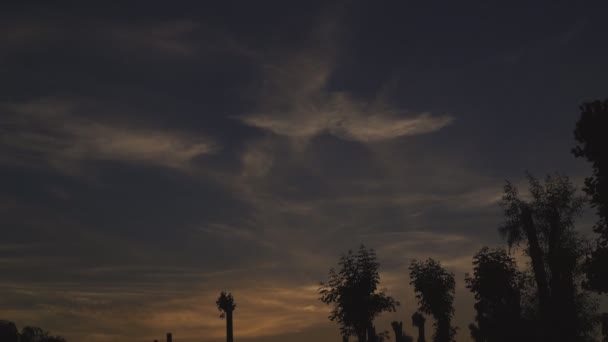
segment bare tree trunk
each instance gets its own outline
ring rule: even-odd
[[[418,342],[426,342],[425,335],[425,328],[424,324],[422,324],[418,326]]]
[[[404,342],[403,323],[401,322],[394,321],[392,322],[391,323],[391,327],[393,328],[395,337],[395,342]]]
[[[418,328],[419,331],[418,342],[426,342],[425,335],[425,329],[424,325],[423,325]]]
[[[228,311],[227,313],[226,311],[226,327],[227,329],[226,334],[227,338],[227,342],[233,342],[233,313],[232,311]]]

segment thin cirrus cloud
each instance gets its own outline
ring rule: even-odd
[[[23,104],[2,106],[3,113],[8,114],[0,123],[0,128],[3,132],[0,142],[0,148],[8,152],[7,155],[27,156],[31,159],[24,163],[35,163],[44,162],[55,167],[64,168],[82,161],[115,161],[127,163],[146,164],[187,171],[192,167],[194,160],[198,157],[215,153],[219,146],[211,139],[187,134],[183,132],[144,127],[135,127],[134,125],[109,123],[81,118],[73,114],[77,106],[73,102],[48,99],[41,101]],[[0,162],[23,164],[25,160],[17,160],[4,157]]]
[[[305,54],[308,58],[296,57],[278,66],[269,64],[264,67],[266,84],[262,91],[259,107],[254,113],[239,118],[245,124],[298,140],[304,141],[321,134],[327,133],[345,140],[363,142],[375,142],[402,137],[430,133],[441,129],[451,124],[455,118],[449,115],[434,115],[430,113],[410,113],[389,103],[381,96],[376,100],[368,102],[359,100],[345,92],[332,91],[327,88],[333,69],[333,64],[322,51]]]

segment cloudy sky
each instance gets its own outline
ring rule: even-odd
[[[437,257],[457,278],[456,317],[459,341],[470,341],[467,326],[473,319],[472,299],[464,287],[464,273],[471,269],[471,255],[483,246],[502,244],[496,230],[501,221],[500,192],[506,178],[522,185],[525,170],[540,176],[558,170],[580,183],[590,168],[570,154],[580,103],[606,96],[608,69],[606,3],[587,1],[488,2],[238,1],[212,6],[206,2],[143,2],[60,6],[49,2],[1,5],[0,15],[0,144],[0,317],[24,325],[37,325],[80,342],[152,341],[171,331],[178,342],[220,341],[226,331],[213,302],[221,290],[231,291],[236,298],[235,335],[239,341],[338,341],[338,328],[327,320],[329,308],[318,301],[316,289],[340,254],[362,243],[378,251],[383,284],[402,304],[397,313],[386,315],[378,322],[379,330],[389,329],[388,320],[405,320],[407,333],[412,333],[409,318],[416,307],[406,268],[412,258]],[[582,220],[579,226],[586,231],[591,221]]]

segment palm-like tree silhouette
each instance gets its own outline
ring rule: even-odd
[[[233,342],[233,312],[236,307],[233,296],[229,293],[222,291],[219,297],[216,302],[217,308],[221,313],[219,318],[226,318],[226,330],[227,342]]]

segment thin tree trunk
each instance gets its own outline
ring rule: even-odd
[[[418,326],[418,342],[426,342],[425,335],[425,328],[424,324],[422,324]]]
[[[393,321],[391,324],[392,329],[393,327],[395,338],[395,342],[404,342],[404,339],[403,326],[402,322]]]
[[[233,313],[232,311],[228,311],[227,313],[226,311],[226,326],[227,330],[226,334],[227,338],[227,342],[233,342]]]

